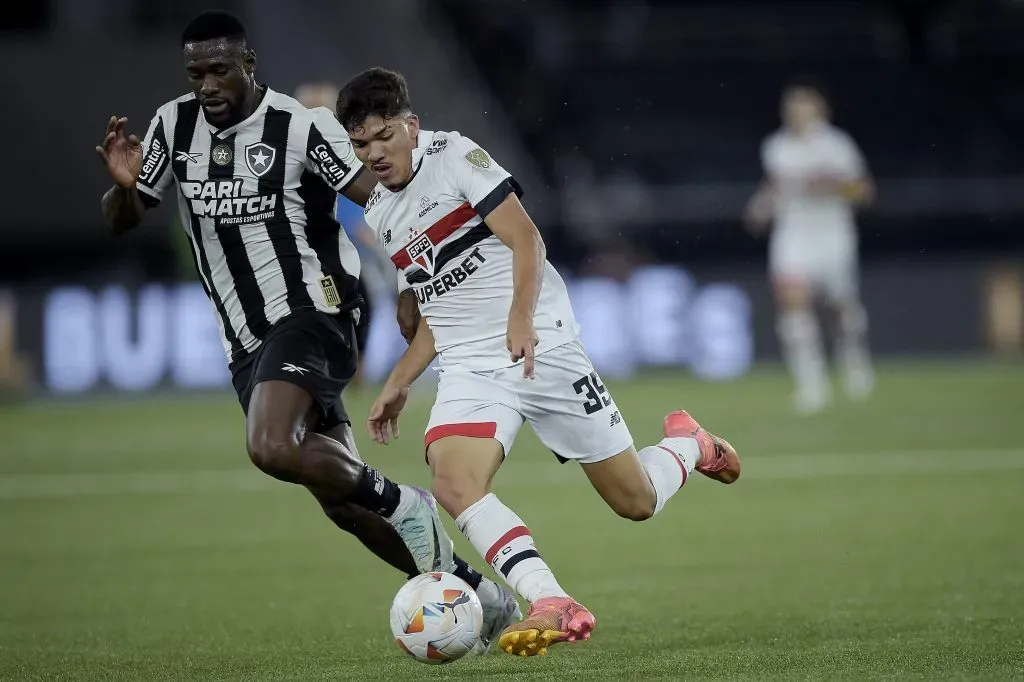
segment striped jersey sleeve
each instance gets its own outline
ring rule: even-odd
[[[306,164],[308,169],[319,176],[336,191],[342,193],[354,181],[363,168],[354,153],[349,136],[330,110],[324,107],[319,107],[311,110],[314,115],[311,120],[306,147]]]
[[[160,109],[153,118],[143,142],[143,161],[136,185],[143,203],[151,208],[158,205],[173,180],[173,173],[171,169],[171,134],[173,130],[173,106],[170,110],[165,106]]]

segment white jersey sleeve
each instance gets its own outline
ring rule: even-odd
[[[163,196],[172,183],[170,138],[173,133],[173,120],[175,108],[165,106],[158,110],[151,122],[143,142],[143,160],[136,186],[145,205],[153,207],[160,203]]]
[[[363,167],[355,155],[349,136],[330,110],[325,107],[318,107],[310,110],[313,115],[309,130],[306,151],[306,165],[309,170],[319,176],[337,192],[342,193],[358,176]]]
[[[455,187],[471,205],[479,217],[486,220],[487,216],[511,194],[521,195],[521,190],[511,174],[502,167],[483,149],[472,140],[457,133],[449,133],[448,149],[444,153],[445,168]]]
[[[760,157],[763,173],[770,180],[778,174],[777,157],[776,151],[777,149],[777,141],[775,135],[771,135],[765,139],[762,143],[760,151]]]
[[[864,177],[867,172],[865,160],[860,150],[852,138],[844,132],[838,132],[834,139],[835,153],[835,163],[845,179],[856,179]]]

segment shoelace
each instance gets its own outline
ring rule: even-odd
[[[426,531],[425,526],[414,517],[408,517],[400,522],[398,526],[398,532],[409,549],[414,555],[419,554],[429,554],[430,550],[430,546],[429,535]]]

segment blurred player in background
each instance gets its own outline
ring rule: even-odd
[[[360,361],[352,384],[358,386],[362,384],[363,366],[362,358],[365,354],[371,321],[376,304],[388,297],[394,298],[396,291],[392,274],[393,267],[364,220],[363,206],[340,194],[337,201],[336,217],[360,256],[361,268],[358,284],[362,302],[358,309],[360,314],[356,329],[356,338],[360,356]],[[329,83],[306,83],[297,88],[295,98],[307,108],[325,107],[333,110],[339,89],[336,85]]]
[[[380,182],[366,204],[367,221],[398,269],[399,287],[416,292],[422,317],[409,348],[396,365],[370,412],[368,427],[374,440],[386,444],[397,432],[397,420],[413,383],[439,354],[441,379],[424,439],[436,497],[477,551],[531,606],[527,619],[508,627],[498,640],[503,651],[520,656],[544,654],[551,643],[586,640],[595,624],[593,615],[564,591],[538,552],[524,521],[490,492],[490,484],[525,420],[560,461],[576,460],[607,504],[622,517],[644,521],[662,510],[695,469],[719,482],[732,483],[740,474],[739,458],[729,444],[705,431],[684,411],[671,412],[664,420],[664,439],[637,452],[621,414],[583,349],[564,282],[547,260],[543,239],[519,200],[519,183],[484,150],[460,133],[422,131],[411,106],[405,80],[400,74],[377,68],[356,76],[340,91],[336,114],[350,134],[356,155]]]
[[[351,533],[378,556],[407,575],[439,570],[456,573],[477,590],[484,608],[483,646],[520,613],[513,596],[454,556],[452,542],[437,515],[434,500],[427,491],[395,483],[360,460],[341,394],[355,371],[354,313],[361,300],[355,283],[360,260],[334,218],[338,192],[363,205],[376,182],[354,156],[348,136],[328,108],[311,109],[255,80],[256,59],[240,20],[224,12],[206,12],[184,29],[181,44],[191,91],[159,107],[143,143],[125,132],[126,118],[112,117],[97,151],[115,184],[103,195],[102,213],[116,234],[136,228],[148,210],[167,197],[175,201],[188,234],[196,266],[216,317],[238,397],[246,417],[246,446],[253,464],[273,478],[307,487],[336,526]]]
[[[777,306],[777,331],[786,363],[795,383],[794,406],[801,413],[814,413],[826,408],[832,398],[821,332],[813,307],[820,298],[836,316],[836,353],[848,395],[856,400],[869,396],[873,386],[873,373],[867,343],[867,315],[858,292],[858,250],[853,208],[869,204],[875,189],[859,149],[847,133],[829,124],[829,109],[821,89],[809,81],[799,81],[784,89],[781,105],[783,127],[765,140],[761,154],[765,180],[747,206],[746,217],[751,230],[761,232],[774,220],[769,247],[769,268]]]

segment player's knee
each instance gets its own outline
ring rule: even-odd
[[[450,471],[442,469],[435,469],[432,481],[431,490],[434,497],[437,501],[453,518],[458,516],[487,493],[486,484],[474,481],[472,477],[464,475],[457,471]]]
[[[291,435],[275,434],[271,432],[257,429],[247,437],[247,449],[251,460],[255,466],[265,473],[276,478],[285,478],[287,474],[294,466],[296,449],[299,445]]]
[[[656,497],[644,494],[625,497],[615,501],[612,505],[613,510],[621,517],[634,521],[644,521],[651,518],[655,515],[656,507]]]
[[[857,301],[847,302],[838,306],[838,318],[840,330],[844,335],[851,336],[859,336],[867,333],[868,321],[866,312],[863,306]]]

